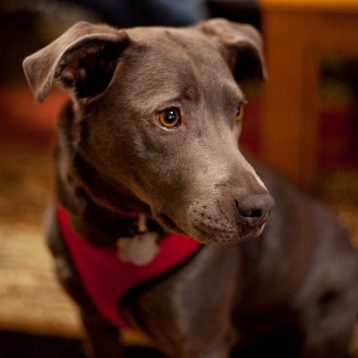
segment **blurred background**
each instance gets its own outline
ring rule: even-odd
[[[44,243],[41,225],[46,206],[53,196],[53,174],[52,151],[56,138],[55,129],[58,110],[68,96],[56,88],[42,105],[36,105],[22,73],[21,63],[24,57],[47,44],[78,20],[103,21],[118,27],[145,25],[184,26],[209,17],[225,17],[235,21],[251,23],[263,32],[269,75],[269,82],[262,86],[256,83],[246,84],[249,101],[245,114],[241,145],[247,151],[276,169],[330,206],[350,235],[353,245],[358,246],[358,2],[354,0],[260,0],[180,0],[105,0],[48,1],[40,0],[2,0],[0,6],[0,357],[83,357],[83,348],[79,340],[82,335],[75,308],[62,292],[54,278],[51,259]],[[358,357],[358,338],[352,342],[351,357]],[[136,356],[145,356],[137,351]]]

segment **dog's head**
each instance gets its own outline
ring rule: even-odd
[[[265,77],[260,36],[254,28],[220,19],[206,21],[189,28],[139,28],[120,30],[103,25],[94,25],[82,22],[75,25],[48,46],[25,59],[24,64],[25,73],[37,100],[44,100],[55,81],[72,95],[74,112],[72,145],[79,154],[111,188],[111,196],[115,197],[115,191],[128,191],[150,208],[154,217],[169,230],[182,232],[202,242],[230,242],[259,235],[267,221],[273,202],[264,185],[239,150],[238,141],[245,98],[238,83],[248,77]],[[109,206],[116,206],[106,194],[106,187],[94,190],[88,184],[86,188],[97,201]]]

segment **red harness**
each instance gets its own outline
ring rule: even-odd
[[[68,212],[60,206],[57,206],[57,215],[60,228],[74,264],[90,297],[103,317],[119,328],[129,328],[128,324],[121,316],[119,310],[121,300],[128,291],[130,289],[142,282],[150,280],[167,271],[176,267],[192,256],[200,249],[200,244],[188,237],[177,234],[170,234],[160,241],[160,248],[159,252],[152,262],[145,266],[137,266],[131,263],[122,262],[117,255],[115,246],[99,248],[92,245],[84,240],[70,227]]]

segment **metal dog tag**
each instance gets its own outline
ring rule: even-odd
[[[118,258],[124,262],[129,262],[135,265],[140,266],[144,266],[152,262],[156,256],[159,251],[158,238],[159,240],[159,234],[155,232],[146,232],[144,233],[140,233],[132,237],[122,237],[117,240],[117,254]]]

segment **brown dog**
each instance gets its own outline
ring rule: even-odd
[[[265,168],[255,165],[260,177],[239,151],[238,142],[244,96],[237,82],[249,77],[263,78],[265,74],[260,37],[252,27],[218,19],[187,28],[139,28],[120,30],[103,25],[77,23],[51,44],[24,60],[25,73],[37,100],[43,101],[55,82],[70,93],[72,101],[66,105],[60,117],[57,165],[58,200],[69,216],[72,228],[95,248],[113,248],[117,242],[122,250],[120,258],[129,257],[130,265],[149,265],[161,249],[157,239],[166,235],[163,231],[186,234],[203,246],[169,273],[143,283],[126,293],[118,306],[127,323],[151,337],[166,357],[227,358],[238,343],[254,349],[247,356],[252,357],[260,351],[280,357],[344,357],[358,310],[358,259],[347,239],[331,216],[323,207]],[[118,337],[118,328],[102,315],[95,298],[97,293],[91,294],[75,256],[83,253],[80,248],[74,255],[65,239],[58,212],[54,208],[48,236],[61,282],[81,308],[82,316],[95,357],[119,357],[122,350]],[[129,227],[137,219],[130,219],[133,212],[149,216],[150,220],[143,219],[132,240]],[[147,243],[148,229],[156,239],[142,250]],[[268,219],[274,203],[265,185],[277,203]],[[106,265],[104,261],[94,269],[99,271]],[[139,250],[144,256],[136,257]]]

